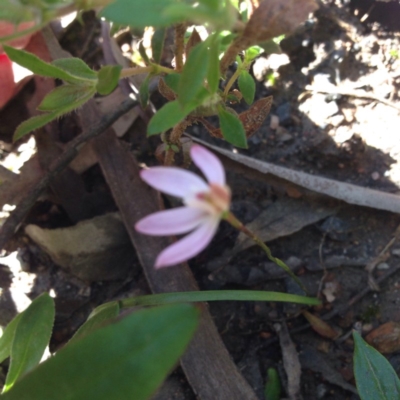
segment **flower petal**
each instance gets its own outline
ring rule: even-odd
[[[203,222],[207,214],[202,210],[197,208],[183,207],[173,209],[154,213],[145,217],[136,223],[135,228],[138,232],[150,235],[159,236],[182,234],[191,231]]]
[[[159,191],[178,197],[183,198],[193,193],[199,192],[207,190],[208,186],[205,181],[195,174],[189,171],[173,167],[154,167],[146,170],[142,170],[140,174],[142,179],[148,184]]]
[[[156,260],[155,268],[160,268],[175,265],[187,260],[195,256],[203,250],[211,241],[217,230],[219,223],[219,218],[208,217],[196,230],[165,249],[160,253]]]
[[[222,164],[220,160],[211,152],[202,146],[198,145],[193,145],[190,151],[191,157],[193,161],[196,165],[202,172],[210,183],[215,183],[221,185],[225,185],[225,172]]]

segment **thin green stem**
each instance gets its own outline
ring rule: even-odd
[[[269,259],[288,273],[298,284],[306,293],[308,292],[303,284],[298,278],[282,260],[273,256],[269,247],[255,234],[245,227],[245,225],[234,216],[231,212],[227,212],[223,217],[226,221],[230,223],[232,226],[241,231],[249,237],[259,246],[263,249]]]
[[[319,305],[321,302],[316,298],[276,292],[241,290],[213,290],[209,291],[202,291],[180,292],[166,293],[140,296],[121,300],[119,304],[121,308],[128,308],[138,306],[148,306],[168,304],[172,303],[191,302],[226,301],[259,301],[282,302],[288,302],[309,305]]]
[[[236,70],[229,80],[225,87],[224,92],[224,96],[227,96],[231,88],[235,82],[238,78],[240,74],[241,70],[242,69],[238,68]]]
[[[120,75],[120,79],[132,76],[141,74],[152,73],[156,75],[159,74],[164,73],[168,74],[175,73],[176,71],[170,68],[155,64],[152,65],[144,67],[135,67],[122,69]]]

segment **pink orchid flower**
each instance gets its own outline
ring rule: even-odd
[[[163,250],[156,259],[155,267],[158,268],[176,265],[197,255],[210,243],[217,230],[220,220],[229,210],[231,195],[230,191],[225,182],[225,172],[221,162],[215,155],[200,145],[193,145],[190,150],[191,158],[207,179],[208,183],[192,172],[174,167],[155,167],[141,171],[141,178],[152,187],[162,192],[182,199],[184,206],[169,210],[157,212],[146,217],[137,222],[135,228],[138,232],[154,236],[175,235],[190,233],[183,238]]]

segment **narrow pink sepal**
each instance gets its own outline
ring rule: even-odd
[[[202,172],[209,182],[218,184],[222,186],[225,185],[225,172],[222,164],[220,160],[211,152],[204,147],[199,145],[193,145],[190,151],[191,157],[193,161],[196,165]]]
[[[201,252],[211,241],[217,230],[219,223],[219,218],[214,218],[210,217],[194,231],[175,243],[163,250],[159,255],[156,260],[155,268],[159,268],[171,266],[178,264],[192,258]]]
[[[187,233],[191,231],[201,224],[207,216],[206,212],[200,209],[187,207],[180,207],[174,209],[156,212],[145,217],[136,223],[135,228],[138,232],[150,235],[159,236],[171,235]]]
[[[142,179],[148,184],[154,188],[164,193],[183,198],[194,192],[199,192],[207,190],[208,187],[205,181],[195,174],[189,171],[188,171],[174,167],[153,167],[153,168],[142,170],[140,173]]]

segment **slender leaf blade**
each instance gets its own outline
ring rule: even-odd
[[[85,95],[78,99],[74,103],[70,103],[63,107],[48,113],[33,117],[21,123],[17,128],[14,134],[13,139],[14,141],[18,140],[27,134],[33,131],[42,127],[48,123],[69,112],[81,106],[94,96],[95,92],[95,88],[93,88],[89,91],[87,91],[86,95]]]
[[[19,378],[34,368],[39,362],[50,339],[54,321],[55,312],[54,301],[46,292],[33,301],[29,307],[23,312],[15,331],[14,338],[11,349],[11,358],[10,367],[6,379],[4,391],[8,391],[15,383]]]
[[[274,368],[268,368],[267,373],[267,381],[265,387],[264,393],[265,397],[266,400],[280,400],[281,398],[281,385],[278,373],[276,369]]]
[[[54,65],[45,62],[40,59],[35,55],[22,50],[20,50],[4,45],[4,49],[10,59],[20,65],[28,69],[34,73],[41,76],[61,79],[68,82],[75,81],[74,77],[62,69]]]
[[[94,309],[89,316],[87,320],[78,330],[73,337],[69,342],[69,344],[88,335],[104,325],[107,322],[115,318],[119,315],[120,308],[118,302],[114,301],[112,302],[106,303]]]
[[[155,63],[160,63],[164,46],[165,37],[166,33],[166,29],[162,28],[155,30],[155,31],[152,37],[151,42],[152,53],[152,57]]]
[[[178,87],[178,101],[183,105],[195,100],[199,92],[203,86],[204,80],[207,75],[210,54],[208,50],[207,43],[203,42],[195,46],[191,51],[182,71]]]
[[[243,96],[243,97],[247,104],[251,105],[254,101],[255,93],[256,89],[255,82],[251,75],[245,70],[243,70],[240,74],[238,79],[238,83],[239,89]]]
[[[195,106],[182,107],[180,103],[176,100],[167,103],[153,116],[148,125],[147,132],[148,136],[154,135],[165,131],[171,128],[177,124],[185,118],[195,107]]]
[[[211,93],[216,93],[218,89],[219,85],[220,75],[219,56],[220,50],[220,40],[219,36],[215,35],[210,41],[209,60],[207,75],[207,79],[208,87]]]
[[[117,0],[105,7],[100,15],[115,23],[132,26],[136,28],[144,28],[148,26],[159,27],[167,27],[182,20],[182,16],[166,15],[165,10],[170,6],[176,4],[176,0],[134,0]]]
[[[143,81],[139,89],[139,97],[142,108],[146,108],[148,104],[150,95],[149,92],[149,83],[151,78],[151,74],[150,74],[146,76],[146,77]]]
[[[163,78],[166,84],[173,92],[178,93],[179,84],[181,76],[180,74],[176,73],[172,73],[170,74],[169,74],[164,77]]]
[[[358,333],[354,331],[353,338],[355,343],[354,360],[354,371],[357,389],[362,400],[377,400],[400,399],[400,381],[395,371],[386,358],[376,350],[365,342]]]
[[[0,363],[10,356],[12,343],[14,339],[16,328],[22,315],[22,313],[20,313],[7,325],[3,332],[3,334],[0,339]]]
[[[279,292],[260,291],[250,290],[211,290],[207,291],[177,292],[170,293],[156,294],[140,296],[121,300],[121,308],[140,306],[162,305],[177,303],[219,301],[258,301],[281,302],[287,302],[310,305],[320,305],[321,301],[316,298]]]
[[[220,122],[220,126],[222,133],[224,137],[227,141],[235,146],[243,148],[247,148],[247,141],[245,131],[242,123],[237,116],[233,114],[221,107],[218,109],[218,114]]]
[[[65,58],[53,60],[51,64],[59,68],[69,74],[73,78],[73,82],[80,81],[92,81],[94,84],[97,80],[97,73],[90,68],[84,61],[79,58],[69,58]]]
[[[71,103],[75,103],[87,95],[89,91],[92,91],[92,88],[79,85],[64,85],[57,87],[47,94],[38,107],[38,110],[45,111],[55,111],[61,108],[68,107]]]
[[[33,371],[20,380],[11,390],[1,397],[5,400],[22,400],[29,392],[29,400],[42,400],[46,399],[57,400],[81,400],[94,399],[98,400],[125,399],[146,400],[156,390],[183,353],[196,329],[198,322],[198,309],[186,304],[181,304],[138,311],[119,321],[97,331],[61,349],[56,355],[40,365]]]
[[[123,67],[119,65],[108,65],[103,67],[97,72],[98,80],[96,88],[97,92],[101,95],[107,95],[111,93],[117,86],[120,78],[120,73]]]

